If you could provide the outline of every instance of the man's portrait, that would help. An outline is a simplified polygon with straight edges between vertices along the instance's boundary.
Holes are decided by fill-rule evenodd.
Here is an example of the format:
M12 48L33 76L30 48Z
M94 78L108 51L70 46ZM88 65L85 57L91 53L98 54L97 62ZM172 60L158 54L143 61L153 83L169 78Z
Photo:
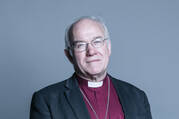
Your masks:
M121 1L123 0L0 0L0 119L179 119L178 113L179 97L178 93L179 87L179 52L179 13L179 1L175 0L157 0L153 1L133 0Z
M88 16L90 17L83 17L79 19L70 25L66 32L65 43L65 49L64 51L69 61L73 65L75 72L72 77L61 82L56 84L51 85L33 94L30 113L30 119L152 119L149 102L144 92L136 87L132 85L114 78L109 74L107 72L107 67L109 60L111 52L111 43L108 30L105 24L98 18Z

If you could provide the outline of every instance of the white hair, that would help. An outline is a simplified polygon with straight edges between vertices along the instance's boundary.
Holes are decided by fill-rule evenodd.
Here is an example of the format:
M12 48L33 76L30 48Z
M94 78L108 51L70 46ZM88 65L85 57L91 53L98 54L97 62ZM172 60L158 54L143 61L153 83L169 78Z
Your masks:
M84 19L89 19L97 22L102 25L102 26L104 29L105 33L105 37L109 39L107 40L110 40L109 33L106 25L104 21L101 17L89 16L85 16L81 17L74 21L71 25L67 27L65 34L65 48L66 50L70 50L71 53L70 47L71 49L71 41L73 41L73 35L72 31L75 24Z

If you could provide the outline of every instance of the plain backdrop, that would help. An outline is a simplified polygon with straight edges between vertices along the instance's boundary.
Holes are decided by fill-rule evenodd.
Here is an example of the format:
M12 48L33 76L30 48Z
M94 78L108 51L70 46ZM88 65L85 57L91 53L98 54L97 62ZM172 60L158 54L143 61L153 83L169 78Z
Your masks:
M0 0L0 119L28 119L32 94L36 91L48 85L64 80L72 75L74 71L72 66L68 61L64 54L64 36L66 27L75 19L81 16L93 15L94 16L101 16L105 21L109 29L112 45L112 53L108 69L108 72L115 77L133 84L146 92L151 106L152 115L154 119L179 119L179 114L178 110L179 104L179 86L178 88L179 80L179 0Z

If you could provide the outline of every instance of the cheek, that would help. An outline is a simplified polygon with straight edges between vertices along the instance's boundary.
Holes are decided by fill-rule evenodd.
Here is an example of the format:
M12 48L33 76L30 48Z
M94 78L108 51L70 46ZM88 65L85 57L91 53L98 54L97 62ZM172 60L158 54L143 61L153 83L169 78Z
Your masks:
M109 60L110 54L108 50L105 50L105 52L103 52L103 56L105 65L107 65Z
M109 56L110 56L109 51L108 49L103 49L103 51L102 49L100 53L101 55L104 59L105 60L107 60Z
M76 55L76 61L78 66L84 65L84 56L82 55Z

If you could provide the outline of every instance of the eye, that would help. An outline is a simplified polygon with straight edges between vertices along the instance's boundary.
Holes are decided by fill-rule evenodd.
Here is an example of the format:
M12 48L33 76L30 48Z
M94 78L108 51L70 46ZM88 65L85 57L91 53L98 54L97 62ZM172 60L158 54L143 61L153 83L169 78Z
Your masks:
M85 45L85 43L77 43L74 45L76 46L74 47L79 49L84 47Z
M103 39L102 38L98 38L93 41L93 45L97 46L97 47L102 45L103 41Z

